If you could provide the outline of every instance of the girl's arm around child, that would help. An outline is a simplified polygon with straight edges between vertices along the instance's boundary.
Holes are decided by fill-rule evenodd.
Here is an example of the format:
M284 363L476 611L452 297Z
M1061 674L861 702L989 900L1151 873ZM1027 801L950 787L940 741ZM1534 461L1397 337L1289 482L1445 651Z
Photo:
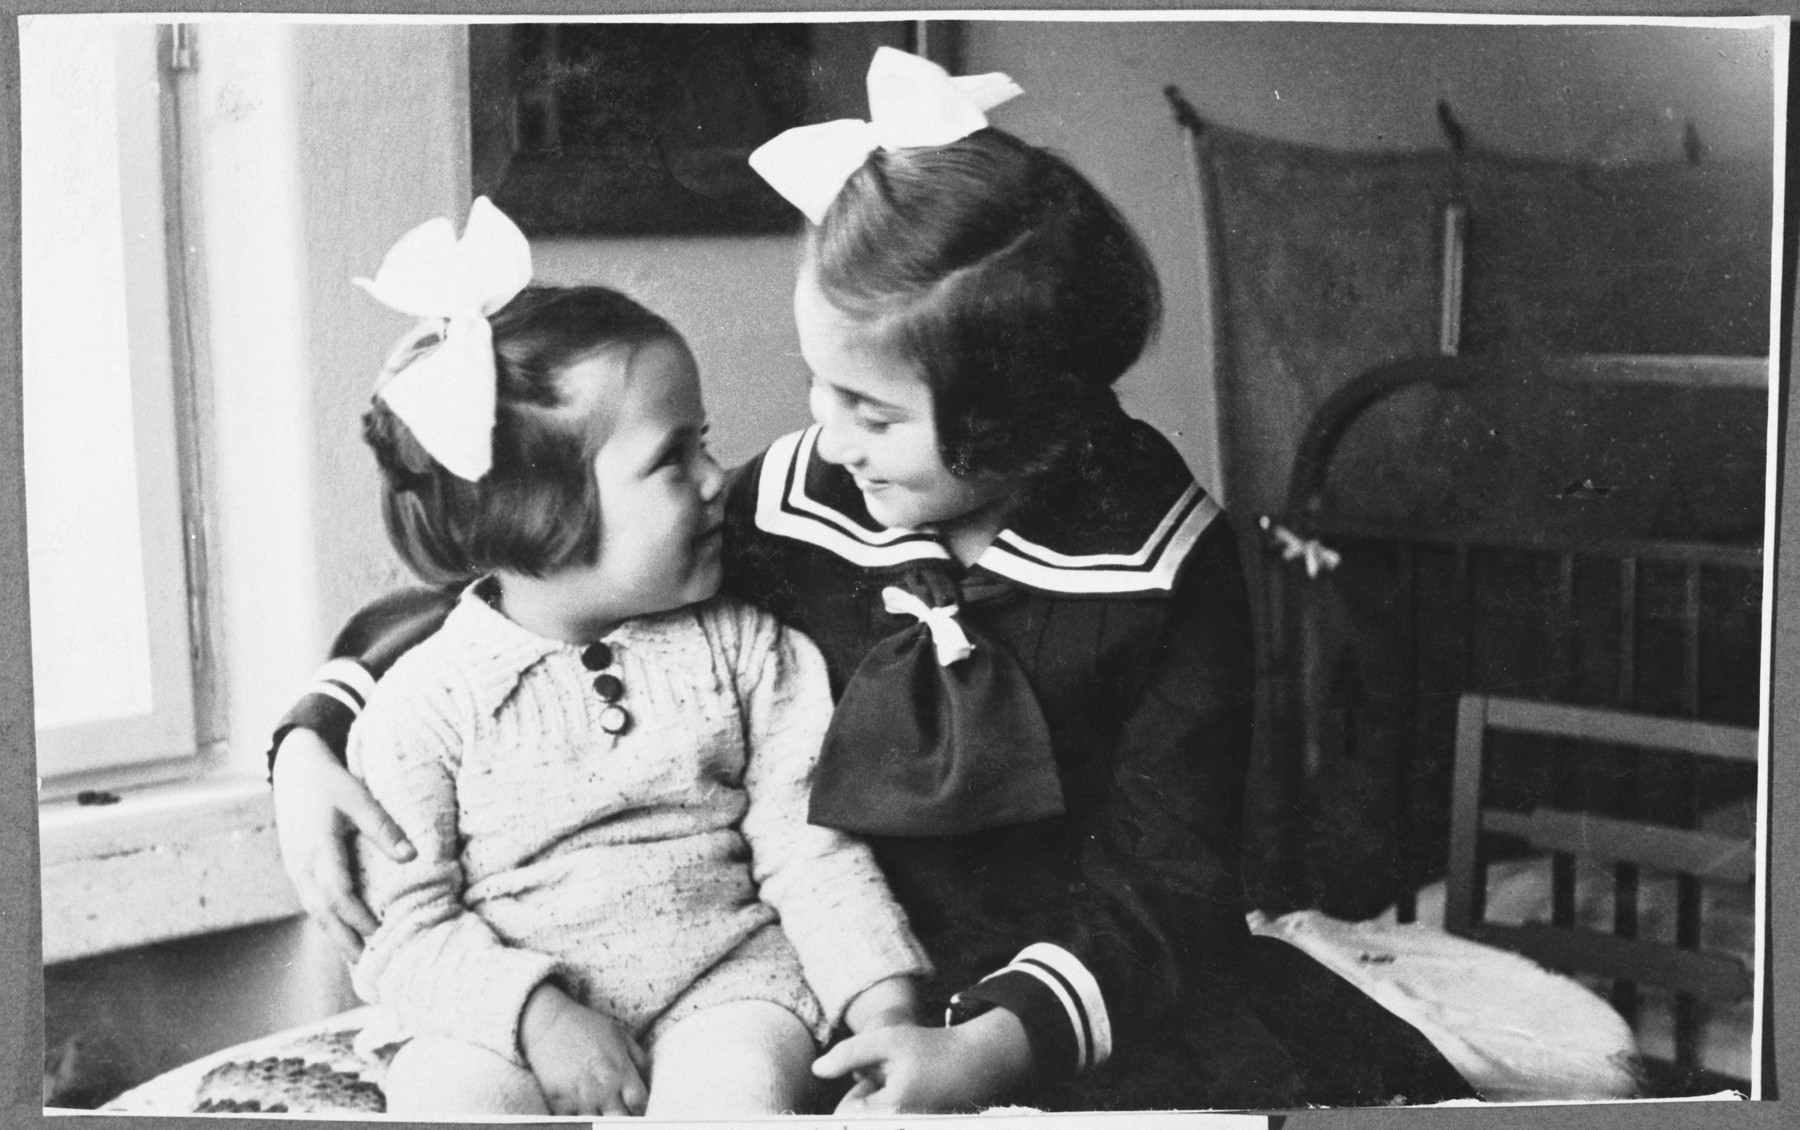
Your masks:
M409 862L415 851L398 826L372 799L363 783L343 770L348 733L379 678L400 654L438 630L455 601L455 586L408 588L383 596L357 612L335 638L327 661L275 730L268 753L283 864L306 912L329 936L348 961L354 961L378 923L352 885L350 838L359 833L395 862Z

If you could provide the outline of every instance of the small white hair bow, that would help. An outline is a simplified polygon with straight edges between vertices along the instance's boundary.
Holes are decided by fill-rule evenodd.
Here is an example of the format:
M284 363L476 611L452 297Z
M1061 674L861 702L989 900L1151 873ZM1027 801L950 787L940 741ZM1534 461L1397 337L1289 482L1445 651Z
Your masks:
M932 639L940 666L947 667L973 654L974 646L955 617L960 610L959 605L930 606L918 597L898 587L884 587L881 593L885 609L891 614L905 614L913 616L925 624Z
M756 149L749 157L751 168L814 223L819 223L845 183L875 149L896 149L947 145L988 126L986 112L1024 93L1005 73L953 77L930 60L885 46L877 50L866 77L871 120L843 119L789 129Z
M352 281L390 308L421 318L442 320L440 344L387 378L375 392L404 423L427 452L451 473L476 482L491 468L497 380L489 316L504 306L529 284L532 270L529 245L521 230L483 195L474 201L460 240L448 218L434 218L404 234L386 254L373 280L359 277Z

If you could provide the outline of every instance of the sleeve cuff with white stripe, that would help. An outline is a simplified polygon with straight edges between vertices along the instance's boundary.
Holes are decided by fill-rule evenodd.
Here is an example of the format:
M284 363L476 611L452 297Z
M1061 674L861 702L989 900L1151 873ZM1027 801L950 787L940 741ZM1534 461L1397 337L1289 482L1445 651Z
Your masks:
M359 661L349 658L337 658L327 662L315 673L308 689L308 694L321 694L336 700L350 710L353 718L360 714L375 686L375 678Z
M313 731L342 759L346 748L350 728L361 712L375 685L375 678L357 660L339 657L324 664L314 675L305 693L283 718L274 733L268 755L271 773L279 744L289 731L300 727Z
M1018 1016L1025 1028L1035 1063L1052 1076L1065 1077L1087 1073L1107 1061L1113 1051L1109 1017L1097 982L1083 964L1067 950L1050 943L1037 943L1023 949L1009 964L952 998L947 1024L969 1019L992 1006L1004 1007Z

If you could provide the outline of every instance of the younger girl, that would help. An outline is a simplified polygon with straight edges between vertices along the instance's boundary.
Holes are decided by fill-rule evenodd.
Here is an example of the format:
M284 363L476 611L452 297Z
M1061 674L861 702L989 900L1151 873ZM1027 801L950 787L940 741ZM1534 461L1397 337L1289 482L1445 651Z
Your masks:
M1249 934L1239 861L1253 701L1250 611L1232 528L1162 434L1122 412L1112 386L1134 363L1157 327L1159 286L1146 251L1115 208L1065 160L986 125L1005 83L950 79L929 62L883 49L868 76L872 122L834 122L785 134L752 161L811 220L794 305L816 426L777 441L727 486L726 584L819 641L839 701L811 788L810 820L866 837L937 969L922 991L948 1024L886 1026L839 1044L814 1067L823 1076L857 1076L843 1110L954 1110L1012 1100L1052 1109L1256 1108L1436 1101L1473 1093L1424 1037L1293 946ZM369 815L309 734L284 738L276 767L277 805L296 830ZM361 618L342 642L374 666L432 624L426 601L386 605L428 613L368 634L384 614ZM288 719L328 734L339 708L315 696ZM297 835L294 868L329 856L331 835Z
M365 436L382 467L386 527L399 554L425 579L471 578L438 634L401 658L374 691L349 740L350 763L417 849L406 864L364 851L365 896L382 919L353 973L359 992L383 1005L408 1036L385 1081L391 1112L640 1114L688 1117L769 1113L804 1107L816 1045L841 1019L857 1029L911 1015L910 979L928 968L866 850L844 835L805 823L806 787L831 704L823 663L810 642L745 604L719 598L723 474L708 452L695 362L672 327L622 295L600 288L527 288L529 256L517 228L481 199L460 245L437 220L400 241L368 290L399 310L437 316L401 342L365 419Z

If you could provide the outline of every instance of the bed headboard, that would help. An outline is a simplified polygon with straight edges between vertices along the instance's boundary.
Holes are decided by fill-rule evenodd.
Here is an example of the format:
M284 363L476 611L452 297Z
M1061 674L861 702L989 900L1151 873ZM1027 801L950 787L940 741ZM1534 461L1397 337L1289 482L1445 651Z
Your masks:
M1384 153L1338 151L1274 140L1204 122L1190 109L1180 120L1193 134L1213 303L1225 493L1234 511L1272 512L1282 506L1301 430L1333 393L1375 366L1441 351L1445 209L1454 204L1467 216L1458 304L1460 353L1488 357L1594 354L1687 358L1755 355L1768 350L1773 175L1765 158L1607 166L1521 159L1479 149Z
M1373 914L1444 871L1457 696L1475 691L1754 726L1758 700L1764 464L1769 402L1764 358L1551 358L1417 358L1377 367L1338 388L1301 432L1288 495L1252 565L1261 578L1262 682L1254 843L1277 862L1251 882L1259 901L1316 905L1349 918ZM1554 776L1541 758L1498 764L1501 798L1540 787L1602 790L1620 806L1661 805L1677 823L1754 787L1754 773L1724 772L1701 779L1638 755L1624 755L1572 783Z
M1338 387L1314 415L1299 440L1285 510L1299 520L1356 531L1405 530L1410 536L1516 545L1574 545L1651 540L1756 542L1762 533L1769 389L1766 357L1594 356L1418 358L1380 366Z

